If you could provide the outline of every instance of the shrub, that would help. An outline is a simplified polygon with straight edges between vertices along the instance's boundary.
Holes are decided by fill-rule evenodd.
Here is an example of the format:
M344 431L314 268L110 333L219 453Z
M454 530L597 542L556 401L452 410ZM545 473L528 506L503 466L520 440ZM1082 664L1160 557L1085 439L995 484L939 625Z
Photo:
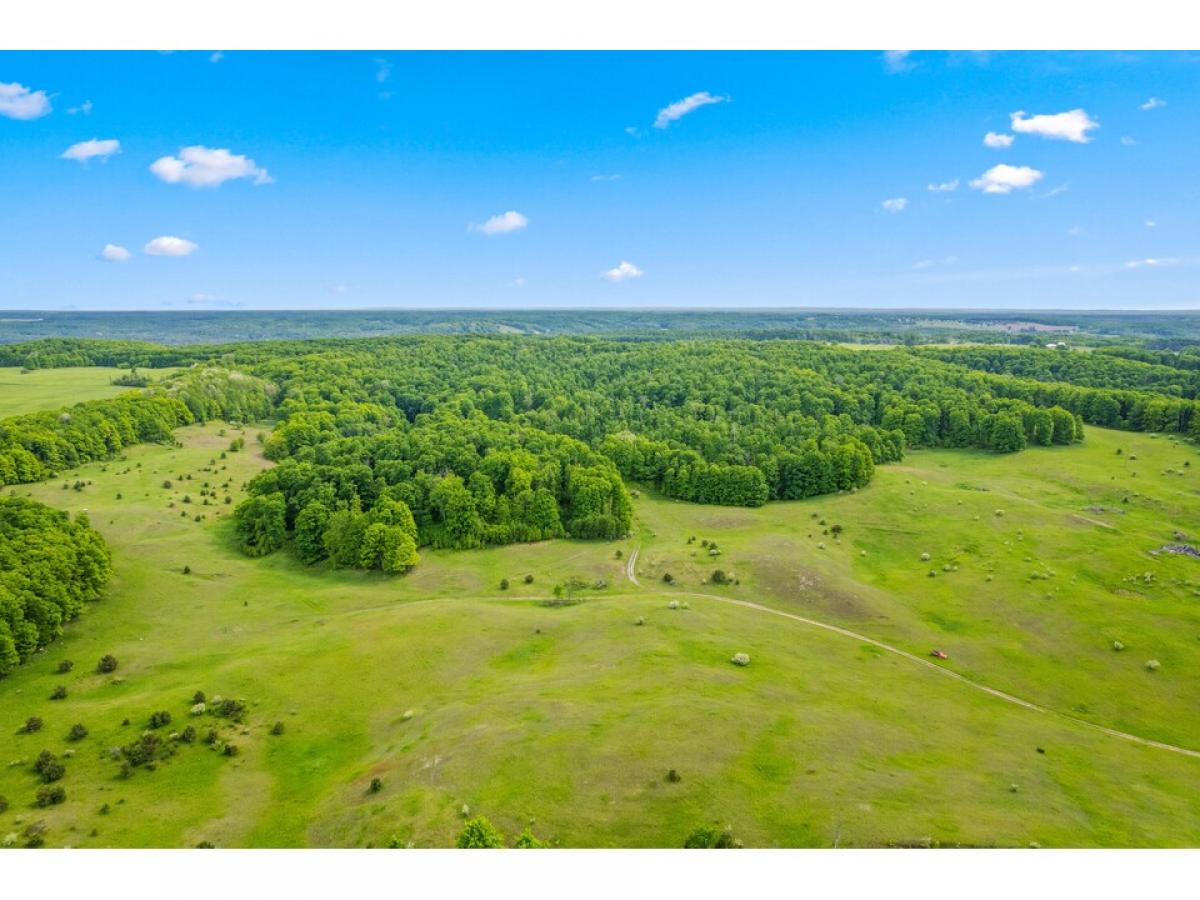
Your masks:
M523 580L525 584L532 584L534 581L534 576L531 574L526 574Z
M192 703L195 704L204 703L206 699L206 695L204 691L198 689L194 694L192 699Z
M23 733L34 733L41 730L43 726L43 720L37 716L30 716L26 721L20 730Z
M732 663L738 666L744 667L749 665L750 661L749 655L740 651L731 658Z
M244 702L230 698L220 699L214 697L214 714L220 717L229 718L236 722L240 722L245 710L245 706Z
M456 844L459 849L495 849L504 847L503 835L485 817L479 816L467 821L459 835Z
M107 674L115 671L118 667L118 662L116 658L110 654L106 654L99 659L97 667L98 672Z
M54 805L60 804L65 801L66 797L65 789L59 785L55 785L51 787L43 787L38 790L36 797L36 806L42 808Z
M548 847L547 843L537 838L533 834L531 830L527 827L521 833L514 842L514 848L519 849L540 849Z
M191 573L190 565L185 565L182 570L182 575L190 575Z
M59 674L65 674L70 672L73 667L73 661L67 659L59 662L56 672Z
M1125 649L1125 645L1119 640L1114 640L1112 644L1112 649L1117 652L1123 651Z
M717 569L712 572L711 579L712 583L720 585L729 583L731 579L725 571L721 569Z
M162 739L153 733L147 732L134 741L122 747L120 752L126 764L132 767L146 765L155 761L162 752L164 747Z
M499 588L503 591L508 590L509 586L509 582L507 578L502 578L499 583Z
M222 749L223 756L231 757L236 756L240 750L234 743L226 743Z
M71 742L76 742L87 737L88 731L84 725L77 723L72 725L68 733L67 740Z
M929 561L931 558L931 554L928 552L923 552L920 557L921 561Z
M276 721L270 730L270 734L278 736L283 734L285 730L285 724L281 721Z
M194 727L188 724L179 734L179 739L181 742L190 744L194 742L196 737L196 731Z
M154 729L160 728L170 723L172 718L170 712L164 710L153 713L149 718L148 723L149 728Z
M41 777L44 782L50 783L60 780L65 774L65 768L55 755L47 750L42 750L34 764L34 769Z
M373 777L370 782L369 787L369 793L377 793L381 791L383 786L382 778L377 777Z
M7 798L0 794L0 814L4 813L8 809L9 805Z
M635 626L642 626L646 623L644 617L639 616L635 621Z
M682 846L686 849L732 849L741 848L742 844L733 836L730 826L723 830L719 830L714 826L699 826L689 834Z
M681 781L681 777L678 772L674 769L670 769L667 774L667 780L672 783L677 783Z
M662 579L664 583L670 584L674 583L674 577L669 573L664 573Z
M191 706L189 711L191 715L196 716L205 714L207 708L205 703L202 701L196 703Z
M62 685L57 685L50 695L50 700L58 700L65 699L68 695L66 687Z
M668 604L669 609L675 610L679 608L679 603L675 600L671 600Z
M1150 672L1156 672L1160 669L1161 663L1156 659L1150 659L1145 664L1145 669Z

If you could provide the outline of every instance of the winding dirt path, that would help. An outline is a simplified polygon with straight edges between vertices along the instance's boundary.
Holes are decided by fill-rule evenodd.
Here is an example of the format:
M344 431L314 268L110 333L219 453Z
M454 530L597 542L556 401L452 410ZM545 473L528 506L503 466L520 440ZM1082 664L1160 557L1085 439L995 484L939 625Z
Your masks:
M781 617L856 640L920 665L974 689L1028 710L1053 716L1123 740L1200 759L1200 751L1142 737L1101 725L1039 705L969 678L917 655L846 628L749 601L705 593L685 591L658 592L666 596L686 596L706 599ZM641 587L634 568L641 548L635 548L629 555L625 570L628 579L635 585Z

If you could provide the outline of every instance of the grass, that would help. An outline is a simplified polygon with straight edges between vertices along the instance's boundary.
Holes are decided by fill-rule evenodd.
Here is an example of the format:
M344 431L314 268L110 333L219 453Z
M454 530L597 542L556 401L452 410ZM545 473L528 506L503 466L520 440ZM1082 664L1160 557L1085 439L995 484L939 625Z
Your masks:
M105 367L58 368L33 370L23 374L19 367L0 367L0 418L60 407L80 402L110 397L130 389L111 384L112 379L126 373L125 369ZM155 382L178 370L169 368L146 371Z
M746 846L868 846L921 843L1003 846L1195 846L1200 840L1200 811L1193 799L1200 760L1119 740L1055 712L1200 749L1194 701L1200 694L1200 563L1185 557L1147 554L1200 521L1196 449L1167 439L1090 429L1086 444L1001 457L965 452L916 452L857 493L747 510L685 504L640 494L633 539L610 543L558 541L466 552L423 551L420 566L403 578L303 567L285 554L250 561L232 549L225 489L204 507L198 487L229 481L234 504L246 479L267 464L253 448L219 459L235 431L213 423L180 430L182 448L147 446L18 491L67 509L86 509L113 549L116 576L109 596L68 627L66 636L0 684L0 791L12 804L0 817L0 837L44 821L49 846L320 846L453 845L464 803L512 837L525 827L561 846L678 846L697 824L730 825ZM196 689L249 701L245 725L222 732L241 752L228 758L198 743L125 780L106 751L135 738L155 710L168 710L182 729ZM947 667L1055 710L1045 714L1013 706L871 644L695 594L748 600L842 626L924 657L933 646L950 652ZM38 810L32 761L41 749L68 749L65 804ZM574 606L548 607L552 585L573 575L610 584ZM121 662L116 674L97 676L94 662L108 652ZM624 561L637 548L640 589L624 577ZM717 566L736 575L735 586L702 583ZM30 714L46 720L39 734L15 733ZM76 721L90 730L84 741L65 741ZM91 481L82 492L61 489L65 479ZM718 541L716 559L698 546L701 538ZM59 683L70 691L65 701L47 699ZM737 651L752 657L744 669L729 662ZM54 671L63 658L76 661L67 676Z

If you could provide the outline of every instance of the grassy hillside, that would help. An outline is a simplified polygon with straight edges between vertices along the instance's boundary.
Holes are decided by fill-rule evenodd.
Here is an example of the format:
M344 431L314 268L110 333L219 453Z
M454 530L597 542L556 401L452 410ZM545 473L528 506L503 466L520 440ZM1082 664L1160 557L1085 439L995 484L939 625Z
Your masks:
M109 596L68 627L67 635L0 686L0 792L11 804L0 816L0 840L41 822L50 846L320 846L451 845L464 809L490 817L511 838L524 827L562 846L677 846L696 824L729 825L748 846L864 846L917 843L1023 846L1195 845L1200 840L1199 759L1111 736L1074 718L1191 748L1200 748L1193 698L1200 695L1200 560L1150 553L1200 520L1193 447L1167 439L1090 429L1086 444L999 457L960 451L913 452L902 466L883 466L865 491L747 510L698 506L643 495L635 501L635 538L613 543L558 541L474 551L427 551L408 577L306 568L284 553L253 561L234 551L229 518L247 477L264 466L250 428L247 451L219 456L236 432L216 424L180 430L181 448L147 446L18 491L66 509L86 509L113 549L115 580ZM124 779L108 750L135 740L159 709L173 716L161 735L192 725L239 750L229 757L199 741ZM63 758L65 803L36 809L33 760L45 748ZM247 701L244 723L188 714L196 690ZM721 600L743 600L841 627L919 656L913 661L861 640ZM934 646L951 654L938 665L1051 710L1023 708L923 665ZM553 585L573 576L608 583L572 606L547 607ZM96 660L106 652L120 660L116 673L96 674ZM711 584L717 566L735 574L737 585ZM16 733L35 714L45 721L36 734ZM83 741L65 740L75 722L89 729ZM746 669L729 664L736 651L751 654ZM700 541L716 540L720 555L710 557ZM632 583L624 562L636 555Z
M0 367L0 418L60 407L84 401L112 397L130 388L112 384L112 379L128 372L124 369L109 367L93 367L37 369L22 374L22 369L14 367ZM160 380L177 370L172 368L155 370L147 374L155 380Z

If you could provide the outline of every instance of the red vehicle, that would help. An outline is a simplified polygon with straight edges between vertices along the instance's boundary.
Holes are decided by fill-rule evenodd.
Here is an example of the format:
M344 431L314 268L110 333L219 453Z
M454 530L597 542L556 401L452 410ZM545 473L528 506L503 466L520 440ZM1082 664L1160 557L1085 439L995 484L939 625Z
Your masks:
M949 658L949 655L944 651L938 649L930 650L930 656L935 658L944 660Z

